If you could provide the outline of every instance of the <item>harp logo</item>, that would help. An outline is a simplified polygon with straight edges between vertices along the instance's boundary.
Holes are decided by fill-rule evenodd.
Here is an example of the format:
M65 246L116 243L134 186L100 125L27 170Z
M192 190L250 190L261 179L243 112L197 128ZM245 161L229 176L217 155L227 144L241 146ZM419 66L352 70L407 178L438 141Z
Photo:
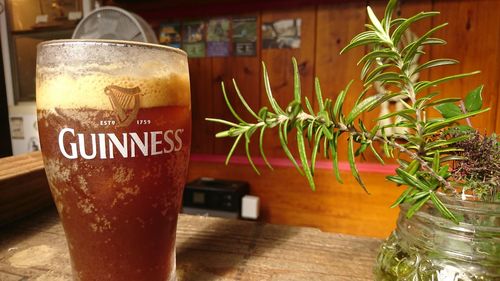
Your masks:
M136 119L140 106L140 99L141 91L139 87L127 88L122 87L114 85L110 85L105 88L104 92L108 97L112 106L114 112L118 127L126 127L132 123Z

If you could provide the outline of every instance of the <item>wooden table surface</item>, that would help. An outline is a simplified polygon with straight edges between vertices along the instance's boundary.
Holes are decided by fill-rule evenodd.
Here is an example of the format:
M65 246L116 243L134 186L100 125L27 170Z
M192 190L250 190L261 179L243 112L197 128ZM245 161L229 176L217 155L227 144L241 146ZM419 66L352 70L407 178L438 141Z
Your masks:
M267 280L285 280L289 281L300 280L373 280L372 269L376 254L381 241L377 239L356 237L322 232L316 229L310 228L282 226L237 220L180 215L177 233L177 267L178 281ZM71 280L71 271L64 233L56 212L50 209L16 223L0 228L0 281L37 280L35 281L54 281Z

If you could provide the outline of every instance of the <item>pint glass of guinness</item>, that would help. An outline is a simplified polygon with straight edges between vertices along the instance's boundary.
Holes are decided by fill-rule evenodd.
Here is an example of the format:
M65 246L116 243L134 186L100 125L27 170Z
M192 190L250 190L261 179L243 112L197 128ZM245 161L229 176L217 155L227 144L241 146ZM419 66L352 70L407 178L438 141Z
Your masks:
M74 280L86 281L97 280L175 281L175 239L177 218L186 177L191 137L191 116L189 74L186 54L182 51L162 46L135 42L91 40L61 40L42 43L38 47L36 79L36 96L39 132L45 168L52 194L66 234L71 260Z

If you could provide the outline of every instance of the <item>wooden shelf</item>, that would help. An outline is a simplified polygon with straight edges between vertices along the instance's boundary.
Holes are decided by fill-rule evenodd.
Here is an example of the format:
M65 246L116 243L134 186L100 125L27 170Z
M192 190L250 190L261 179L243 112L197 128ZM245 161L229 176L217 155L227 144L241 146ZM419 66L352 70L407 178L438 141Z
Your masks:
M41 27L34 28L25 30L21 30L13 31L10 33L14 36L19 35L26 35L28 36L33 35L37 36L41 34L49 33L53 34L55 32L70 32L72 33L76 26L76 24L66 24L62 25L53 25Z
M40 152L34 152L22 155L0 158L0 226L34 213L52 204L52 200L43 165L42 156Z

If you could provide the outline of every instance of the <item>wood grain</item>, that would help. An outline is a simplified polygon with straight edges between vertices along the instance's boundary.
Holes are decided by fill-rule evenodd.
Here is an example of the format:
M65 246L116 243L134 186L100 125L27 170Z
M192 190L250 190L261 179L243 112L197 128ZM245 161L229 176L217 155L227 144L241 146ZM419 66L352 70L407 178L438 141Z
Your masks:
M281 226L244 221L180 215L177 230L177 273L179 281L211 280L216 281L245 280L251 281L264 280L286 280L290 281L307 280L372 280L372 267L381 241L376 239L360 238L344 235L323 233L316 229ZM38 280L63 281L72 279L68 252L63 230L54 210L50 210L11 226L0 233L0 280L5 281Z
M322 88L322 93L324 98L329 98L335 101L340 91L344 89L349 82L354 78L354 81L343 104L344 113L353 108L358 95L362 90L362 83L359 78L360 77L361 67L357 67L355 63L363 56L364 52L363 48L356 48L340 55L342 48L347 45L354 36L364 30L365 18L365 2L350 2L331 5L318 6L317 21L315 62L315 74L320 80ZM340 160L345 161L347 158L347 143L344 137L339 142ZM318 104L314 98L315 108Z
M260 84L255 82L260 80L261 75L260 48L257 48L257 56L243 57L234 56L222 58L213 58L212 67L212 79L214 98L214 112L218 118L237 122L236 118L230 112L223 97L221 87L221 82L224 82L228 97L233 107L240 117L249 122L255 122L255 118L247 111L237 96L232 80L235 80L240 91L247 103L254 111L258 112L260 105ZM215 153L227 153L234 142L233 138L215 139ZM257 40L256 45L260 47L260 18L258 14L247 15L248 17L257 17ZM235 154L245 154L244 146L242 141L235 152ZM216 124L215 127L216 132L229 129L224 125ZM255 152L258 151L258 143L255 141L251 143L251 150Z
M191 148L193 153L213 153L214 149L215 127L213 123L204 121L206 117L215 117L216 115L214 111L214 94L212 88L212 74L211 59L209 58L191 58L189 61L189 65L191 85L192 117L192 139Z
M18 156L0 158L0 226L34 213L52 204L52 199L43 167L42 157L40 152L34 152Z
M225 166L221 164L197 162L190 162L188 179L193 180L200 176L218 178L240 180L249 182L252 194L260 197L261 203L261 220L272 223L315 227L324 231L374 237L387 237L394 228L398 212L397 208L393 209L389 207L403 189L395 186L385 180L385 175L378 173L361 173L370 193L366 194L347 171L342 173L343 185L337 183L334 178L333 172L329 170L316 170L317 191L311 191L304 177L299 176L294 168L275 167L274 172L261 167L262 176L257 176L248 165L235 165Z
M277 10L263 11L261 19L262 23L273 22L282 19L288 19L299 18L302 20L301 25L301 44L300 48L294 49L262 49L262 60L266 65L270 77L272 93L277 102L283 107L286 107L293 98L293 90L294 84L293 73L293 69L291 61L292 57L296 58L299 66L299 70L301 77L301 86L302 96L307 97L312 101L313 86L315 41L316 21L316 7L307 7L296 10ZM264 147L269 156L284 156L278 138L277 130L267 132ZM270 107L262 79L260 79L261 91L261 106L265 106ZM290 149L294 155L298 155L296 147L296 138L291 136L289 140L289 145Z
M495 96L497 101L496 106L493 110L497 111L496 112L496 118L490 121L496 123L496 128L494 131L498 134L500 131L500 99L498 96L500 93L500 80L498 77L500 77L500 63L497 63L497 77L496 81L495 81L497 85L497 91ZM498 26L499 24L498 33L498 41L497 46L499 46L500 48L500 21L499 19ZM498 6L497 9L500 10L500 3L497 3Z
M457 59L461 62L459 65L441 68L436 68L431 71L431 78L435 79L444 76L459 73L481 70L480 74L467 78L443 84L437 88L447 97L464 96L479 85L484 84L483 98L485 107L491 107L492 111L471 119L473 125L483 131L492 132L495 127L495 122L498 92L498 82L500 75L498 71L499 51L500 22L498 16L500 9L500 2L495 0L489 1L434 1L434 9L442 13L433 20L433 26L446 22L450 23L445 29L436 33L437 37L445 39L449 44L442 46L438 46L432 49L432 58L452 58Z

